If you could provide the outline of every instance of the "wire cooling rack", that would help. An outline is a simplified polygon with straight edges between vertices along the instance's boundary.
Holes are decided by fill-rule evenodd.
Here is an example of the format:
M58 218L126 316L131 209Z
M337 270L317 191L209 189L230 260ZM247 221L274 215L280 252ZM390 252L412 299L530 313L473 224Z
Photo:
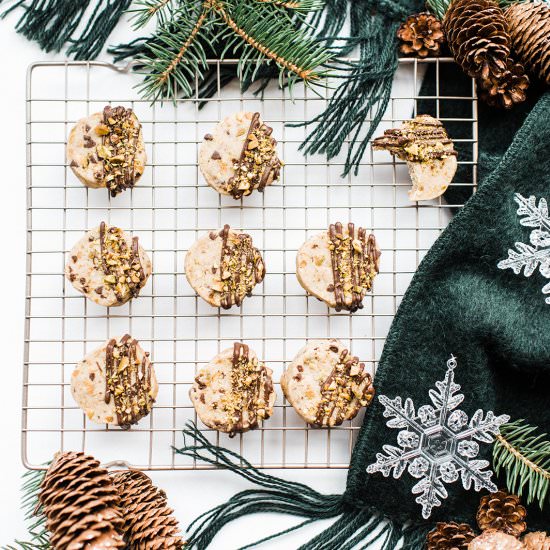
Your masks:
M270 85L261 99L251 93L241 94L236 84L219 89L221 61L213 61L218 75L218 92L211 98L197 97L160 106L141 100L133 88L139 77L112 65L100 63L38 63L29 67L27 97L27 271L22 443L23 462L29 468L39 468L59 450L81 450L94 455L105 463L121 463L141 469L189 469L210 467L173 453L172 446L182 446L181 429L188 420L198 421L187 394L198 369L237 339L248 343L273 371L278 395L274 414L261 428L232 439L199 425L211 440L239 452L254 465L265 468L346 468L363 415L332 430L308 428L284 399L278 383L285 366L309 338L339 337L374 373L393 316L419 262L450 219L452 205L441 200L411 203L406 196L410 183L405 165L384 152L366 151L358 176L340 177L346 154L329 162L321 156L305 157L297 150L308 129L288 127L284 123L308 120L324 109L330 90L323 97L297 86L291 99L286 91ZM161 389L152 413L129 431L92 424L72 400L69 381L75 363L111 336L127 332L139 339L144 349L150 351ZM354 314L336 313L303 292L295 277L295 252L308 237L337 221L352 221L374 231L382 252L380 272L362 310ZM259 111L274 130L285 165L280 182L239 202L220 196L205 183L197 167L197 151L202 138L222 117L238 110ZM134 189L110 200L107 191L87 189L73 175L65 160L66 138L77 119L100 110L108 103L133 108L141 121L149 161L144 175ZM85 231L104 220L137 234L153 262L153 274L140 296L122 307L106 309L92 303L76 292L63 276L66 254ZM195 295L183 272L185 252L199 235L226 223L249 232L266 260L267 276L241 308L223 311L212 308ZM451 59L402 60L397 73L391 100L377 134L416 114L420 100L431 100L435 117L463 126L462 141L471 151L472 181L455 181L453 185L476 186L477 106L474 84L466 96L444 96L440 87L440 67ZM436 64L436 94L423 98L419 93L425 67ZM455 101L466 103L469 114L463 118L446 119L441 107Z

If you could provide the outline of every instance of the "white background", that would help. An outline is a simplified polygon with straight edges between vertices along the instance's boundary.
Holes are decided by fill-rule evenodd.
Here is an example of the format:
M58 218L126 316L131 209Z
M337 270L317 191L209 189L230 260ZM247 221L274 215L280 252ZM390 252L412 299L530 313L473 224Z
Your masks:
M1 180L3 205L1 215L4 266L0 273L3 296L4 322L1 332L3 356L2 413L0 417L2 482L0 490L0 545L10 543L16 538L25 538L26 533L19 507L20 495L20 477L23 471L20 454L20 421L24 318L25 272L25 84L27 66L34 61L64 59L61 55L46 55L33 43L16 34L13 28L19 12L0 22L1 79L0 84L0 116L3 126L0 136L0 159L3 167ZM250 488L250 484L232 474L218 471L152 472L152 480L167 492L170 503L183 527L200 513L222 502L239 490ZM228 550L284 528L297 520L271 514L251 516L226 527L211 548ZM345 488L346 470L287 471L270 473L303 482L325 493L342 493ZM330 523L320 522L278 541L264 545L263 548L296 548ZM112 38L113 43L125 40L124 31L121 27ZM99 59L110 60L106 55Z

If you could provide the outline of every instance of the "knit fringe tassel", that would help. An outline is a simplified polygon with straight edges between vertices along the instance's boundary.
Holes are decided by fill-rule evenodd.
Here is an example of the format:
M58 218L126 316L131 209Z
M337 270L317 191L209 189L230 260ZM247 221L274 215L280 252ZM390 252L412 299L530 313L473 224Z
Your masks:
M298 550L337 550L366 549L377 543L382 550L394 550L400 540L406 549L418 549L422 547L429 529L424 526L405 527L391 521L372 510L364 508L355 508L346 502L342 495L324 495L301 483L288 481L266 474L255 468L239 454L210 443L194 424L189 423L184 431L184 448L174 449L176 453L230 470L262 488L241 491L227 501L196 518L188 528L187 543L189 549L205 550L225 524L248 514L269 512L287 514L307 519L297 525L240 548L242 550L254 547L322 519L338 518L331 526ZM188 438L193 439L193 444L187 445Z
M408 14L406 9L389 0L374 1L356 0L351 3L350 11L351 37L337 48L339 55L347 55L355 48L359 48L359 61L354 63L344 62L338 64L337 68L342 74L342 81L336 89L325 111L311 120L294 126L315 124L316 128L309 135L300 147L307 154L326 154L329 160L337 156L348 139L349 143L343 176L351 172L358 173L359 165L374 131L380 122L390 100L393 77L398 66L397 28ZM327 6L326 24L323 32L338 31L343 20L342 11L346 9L341 0L331 0ZM338 37L325 36L326 40L338 43Z
M123 14L129 7L132 0L32 0L27 3L22 0L17 2L3 13L3 17L18 7L22 7L24 11L16 26L16 30L30 40L36 41L45 52L53 51L58 53L66 44L70 44L67 51L67 55L78 60L86 60L93 59L99 55L106 41ZM82 32L75 37L78 28L85 19ZM85 15L90 10L90 14L86 19Z

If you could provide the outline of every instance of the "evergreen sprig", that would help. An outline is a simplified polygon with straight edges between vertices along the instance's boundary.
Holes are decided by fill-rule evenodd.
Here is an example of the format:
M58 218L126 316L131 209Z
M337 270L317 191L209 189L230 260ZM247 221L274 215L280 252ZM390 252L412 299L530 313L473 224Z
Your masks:
M505 472L507 490L520 496L526 495L525 500L527 504L537 501L541 510L548 501L550 484L550 441L545 433L541 433L539 428L529 425L523 419L503 425L500 429L500 433L495 440L493 451L493 465L496 473Z
M281 84L291 86L298 81L304 81L306 85L319 84L328 73L326 65L332 56L312 35L314 30L304 23L309 14L324 7L322 0L299 0L291 1L269 0L141 0L133 11L135 28L141 28L156 17L157 27L153 35L146 39L112 49L119 59L138 53L136 58L145 77L140 89L142 95L153 101L162 98L174 98L179 94L192 98L198 81L202 82L207 72L207 52L214 49L220 59L239 57L237 72L243 82L253 81L261 74L262 66L273 64L277 67Z
M45 475L46 470L29 470L23 475L22 496L22 508L24 512L25 520L28 526L29 541L16 541L12 544L3 547L2 550L46 550L51 548L49 542L49 536L45 525L46 519L41 510L38 497L40 491L40 487Z

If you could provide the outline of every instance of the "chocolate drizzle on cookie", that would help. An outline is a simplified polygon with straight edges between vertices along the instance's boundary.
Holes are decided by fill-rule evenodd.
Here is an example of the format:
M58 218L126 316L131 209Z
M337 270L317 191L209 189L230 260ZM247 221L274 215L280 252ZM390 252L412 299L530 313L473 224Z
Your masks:
M452 156L457 156L453 143L449 138L445 129L440 121L428 115L419 115L413 119L404 122L401 128L385 130L384 136L375 139L372 146L376 149L384 149L403 160L417 162L428 162L432 160L440 160Z
M102 143L96 147L97 154L103 163L103 175L107 187L112 197L129 188L133 187L137 178L140 174L136 169L136 164L135 160L141 126L137 121L131 109L127 109L121 106L116 107L106 106L103 111L102 123L96 127L96 133L102 136Z
M362 406L369 406L374 396L374 389L371 376L365 369L364 363L360 363L358 358L349 355L349 351L344 349L341 353L338 362L321 386L321 397L314 425L321 427L330 427L339 425L346 419L354 417Z
M229 419L229 433L231 437L240 432L256 428L261 420L269 418L269 400L273 390L273 384L265 366L259 362L257 358L250 358L248 346L235 341L233 349L231 377L231 392L221 400L221 404Z
M360 227L356 233L354 223L348 223L347 234L344 233L342 224L338 222L329 226L328 236L330 241L331 260L333 276L333 289L337 311L344 309L354 312L363 307L362 301L365 295L372 287L372 282L379 269L379 261L380 253L376 246L376 241L374 235L367 235L366 230Z
M133 237L131 247L127 242L122 230L113 226L107 227L106 222L101 222L99 230L99 258L93 257L94 265L105 273L104 282L107 287L112 288L119 302L123 302L129 292L134 298L139 294L146 277L140 258L138 237Z
M240 157L234 160L233 168L236 173L227 181L227 191L236 199L249 195L256 189L262 193L268 183L275 180L279 177L282 163L277 154L276 149L277 141L271 137L273 129L262 122L259 113L254 113L244 142Z
M118 425L124 429L128 429L151 411L154 400L151 395L151 364L145 353L140 361L137 355L137 340L133 339L127 333L118 341L114 338L109 341L106 348L106 370L105 403L109 404L113 399Z
M227 223L219 234L222 239L222 244L220 266L220 275L221 281L218 288L221 295L220 306L225 309L229 309L234 305L240 306L244 298L251 295L253 288L265 278L265 266L260 253L253 245L251 237L247 234L241 233L232 233Z

